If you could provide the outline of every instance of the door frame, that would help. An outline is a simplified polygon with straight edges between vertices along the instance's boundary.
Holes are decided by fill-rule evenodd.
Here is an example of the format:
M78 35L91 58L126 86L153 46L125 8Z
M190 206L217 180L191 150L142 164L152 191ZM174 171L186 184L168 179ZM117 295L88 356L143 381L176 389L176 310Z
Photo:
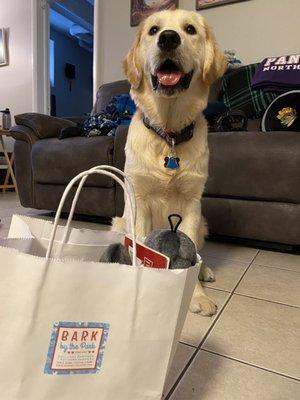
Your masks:
M50 25L49 14L50 7L54 0L31 0L32 14L32 64L33 84L32 97L33 111L44 114L50 115L51 107L51 102L50 98L51 94L50 83L49 58ZM101 26L100 22L101 18L101 0L94 0L94 40L93 63L93 90L94 104L96 100L96 96L101 80L102 75L101 66L101 54L100 37Z
M102 63L99 61L103 59L103 50L100 43L100 39L102 35L101 27L101 23L103 12L103 5L101 5L101 0L94 0L94 31L93 66L93 104L95 104L97 99L97 94L99 87L102 82Z
M31 0L32 12L32 46L33 50L32 55L33 90L33 95L32 102L34 111L43 114L50 115L50 86L49 63L49 47L50 33L49 10L49 4L51 4L51 0Z

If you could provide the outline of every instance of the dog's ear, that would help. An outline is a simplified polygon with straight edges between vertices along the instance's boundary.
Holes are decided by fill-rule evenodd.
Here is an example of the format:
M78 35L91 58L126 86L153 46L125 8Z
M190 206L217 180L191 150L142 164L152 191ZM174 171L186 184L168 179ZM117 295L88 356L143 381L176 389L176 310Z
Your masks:
M224 74L228 66L228 62L223 52L217 43L214 35L209 25L205 22L204 27L205 25L205 32L206 36L205 41L205 59L203 69L203 80L206 85L210 85Z
M123 69L130 83L134 89L139 89L142 79L143 72L141 63L140 59L139 50L141 37L143 26L143 24L140 24L139 28L137 33L133 44L130 50L127 55L123 61Z

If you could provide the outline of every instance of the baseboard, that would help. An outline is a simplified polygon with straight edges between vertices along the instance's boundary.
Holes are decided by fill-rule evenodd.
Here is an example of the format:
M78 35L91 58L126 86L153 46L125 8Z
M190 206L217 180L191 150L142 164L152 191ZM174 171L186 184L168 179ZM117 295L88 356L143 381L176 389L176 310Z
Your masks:
M279 243L263 241L260 240L241 238L213 234L211 234L207 237L207 240L212 241L220 241L229 243L242 245L248 247L253 247L264 250L269 250L283 252L296 254L300 254L300 245L291 245Z

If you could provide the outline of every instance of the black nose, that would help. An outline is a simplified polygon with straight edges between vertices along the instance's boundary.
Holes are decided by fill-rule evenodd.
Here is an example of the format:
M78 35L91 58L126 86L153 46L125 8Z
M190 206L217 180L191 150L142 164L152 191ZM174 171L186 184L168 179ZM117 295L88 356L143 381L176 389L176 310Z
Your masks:
M162 32L161 33L159 37L158 44L158 45L161 50L166 51L170 51L176 49L181 43L181 39L179 35L176 31L170 30L166 30Z

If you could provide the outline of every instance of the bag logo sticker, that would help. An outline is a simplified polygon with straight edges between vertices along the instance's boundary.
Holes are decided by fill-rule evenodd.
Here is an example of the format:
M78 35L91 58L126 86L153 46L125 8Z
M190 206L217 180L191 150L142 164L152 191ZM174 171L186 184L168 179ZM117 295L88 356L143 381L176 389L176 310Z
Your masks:
M100 371L109 330L109 324L105 323L79 322L56 322L53 327L44 373L47 374L57 375L80 374L92 374L99 373Z

